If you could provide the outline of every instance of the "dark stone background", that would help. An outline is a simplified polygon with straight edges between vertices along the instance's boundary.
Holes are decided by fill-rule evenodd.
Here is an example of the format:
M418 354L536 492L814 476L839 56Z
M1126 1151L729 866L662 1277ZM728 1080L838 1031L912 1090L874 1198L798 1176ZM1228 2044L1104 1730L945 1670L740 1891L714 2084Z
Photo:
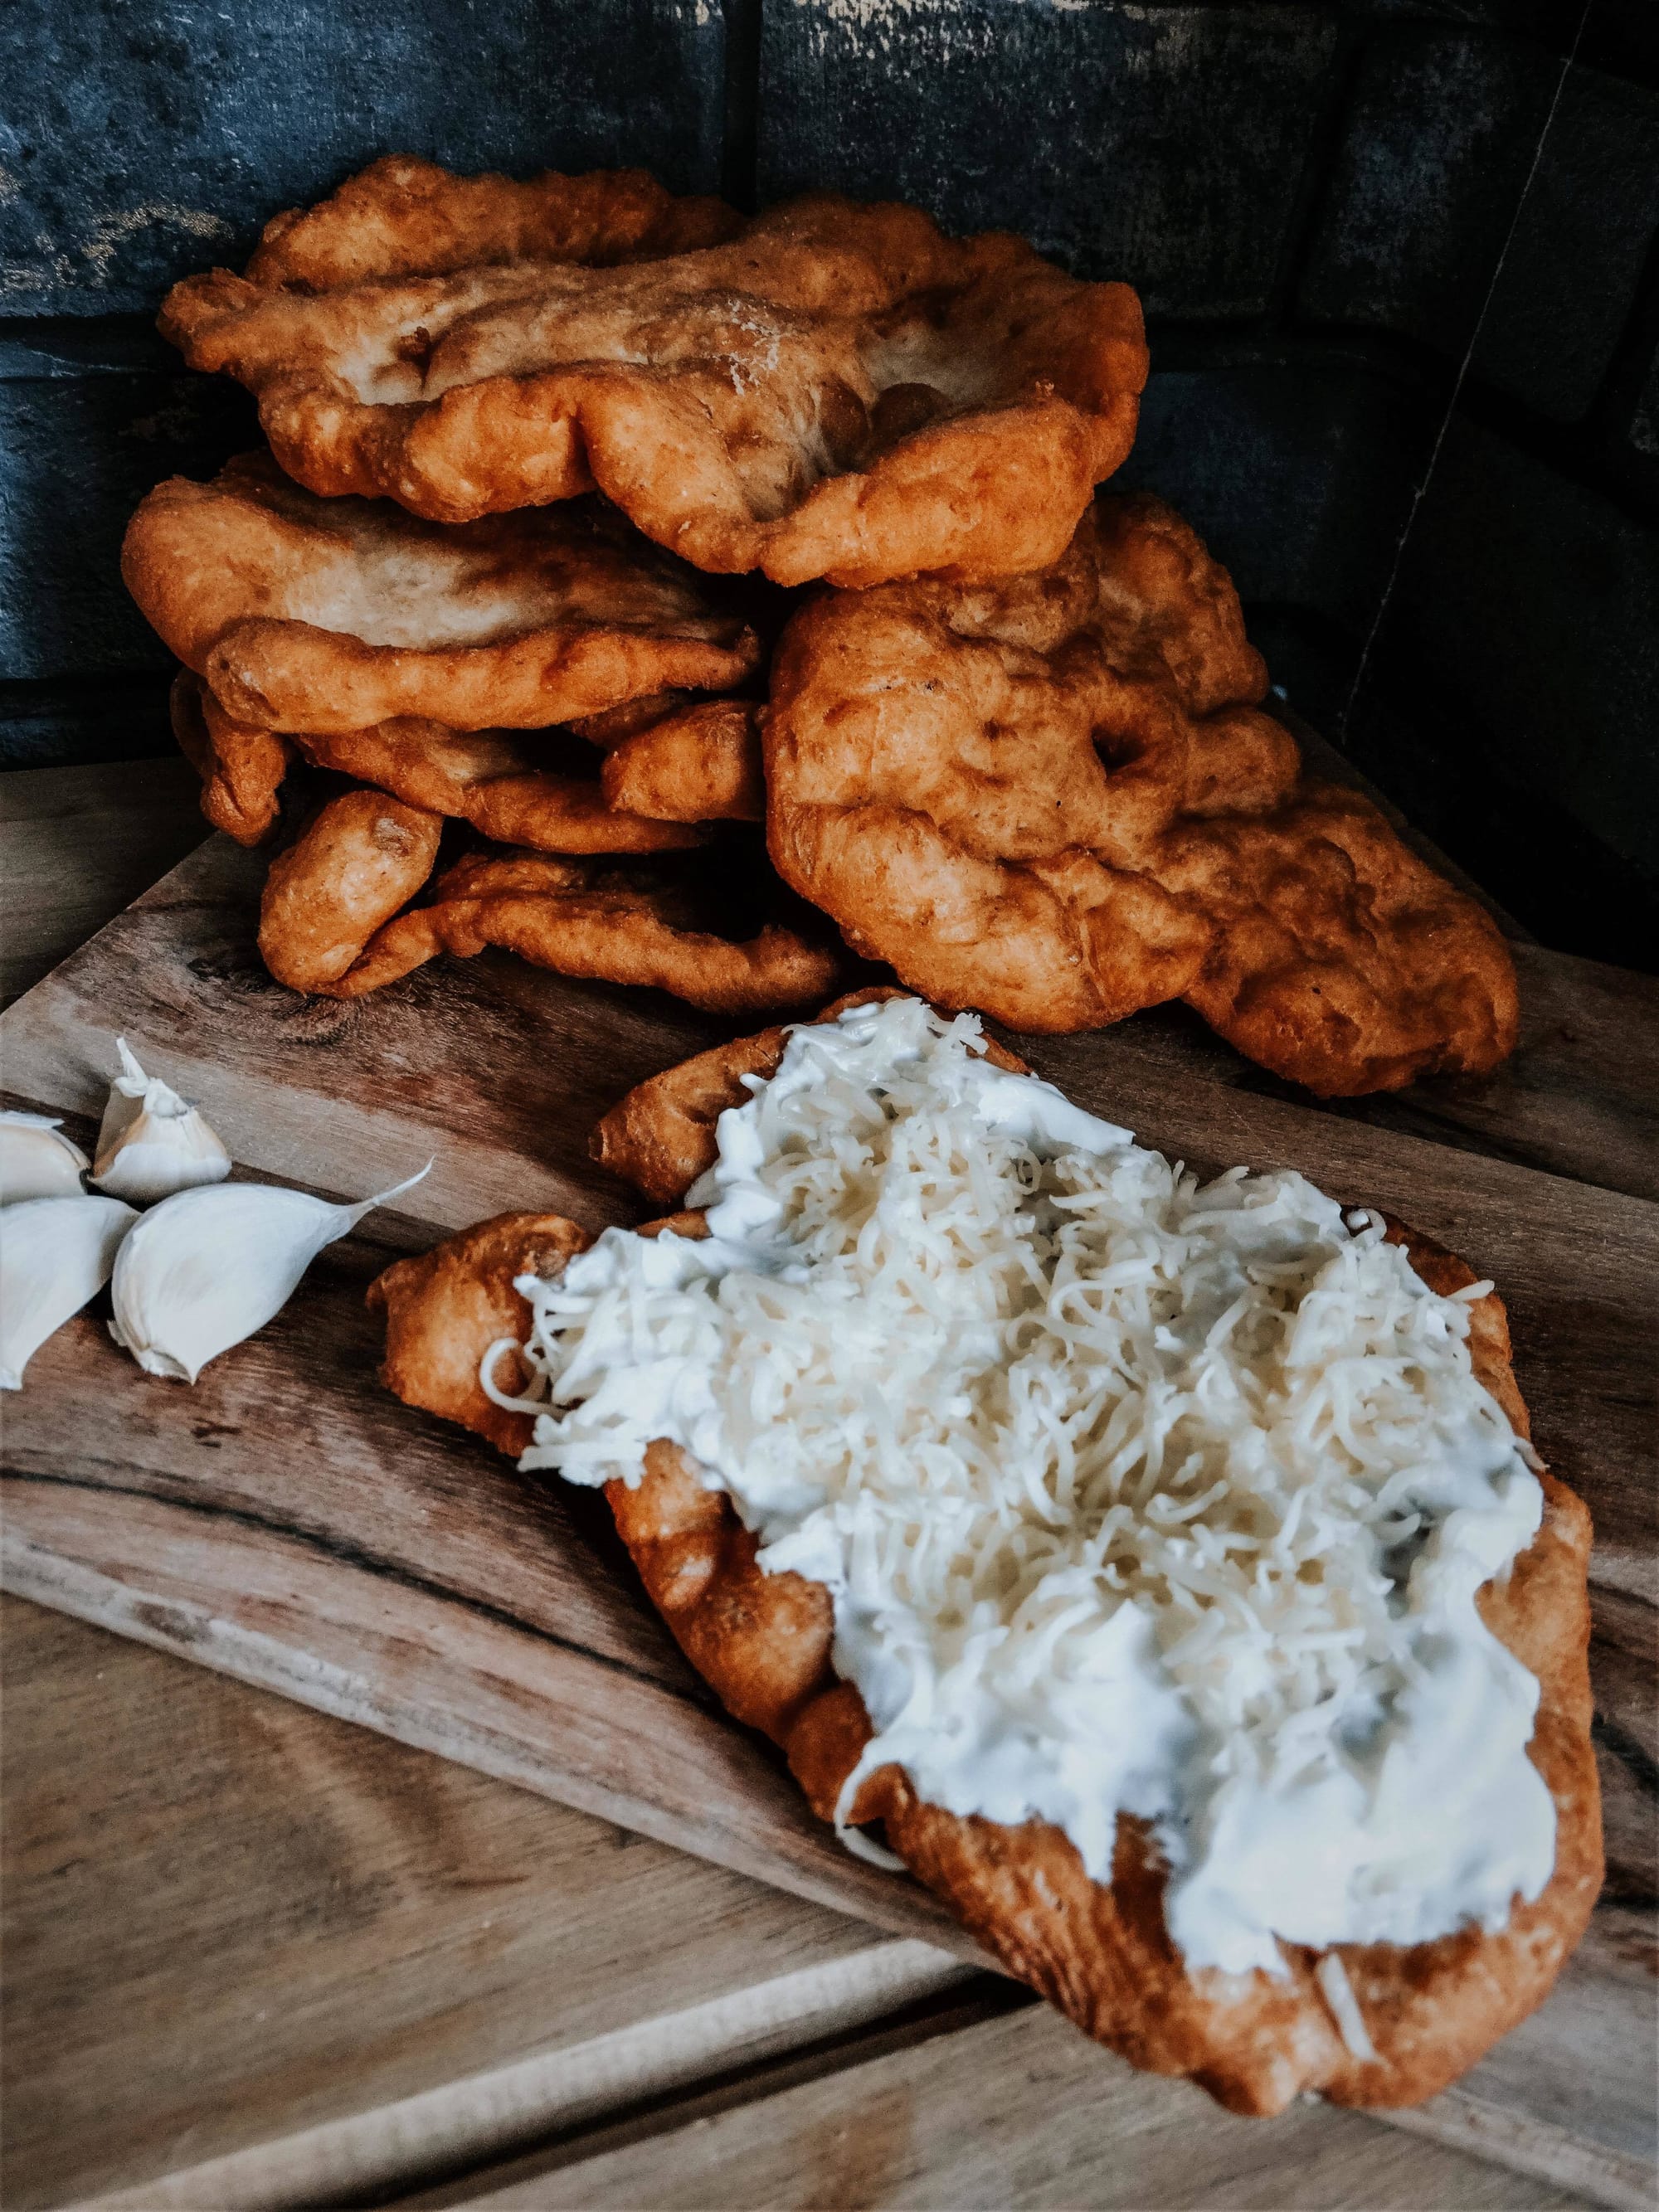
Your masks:
M954 228L1013 225L1079 273L1128 276L1146 301L1155 365L1127 479L1156 486L1185 508L1235 573L1256 635L1287 695L1548 943L1632 964L1653 965L1659 848L1659 0L7 0L0 33L0 764L94 760L164 751L167 659L122 595L115 561L125 517L149 484L175 470L200 475L254 436L252 406L234 386L185 374L150 325L166 285L209 262L239 263L270 212L319 196L380 152L408 149L465 168L645 163L678 188L720 189L750 206L814 184L915 198Z

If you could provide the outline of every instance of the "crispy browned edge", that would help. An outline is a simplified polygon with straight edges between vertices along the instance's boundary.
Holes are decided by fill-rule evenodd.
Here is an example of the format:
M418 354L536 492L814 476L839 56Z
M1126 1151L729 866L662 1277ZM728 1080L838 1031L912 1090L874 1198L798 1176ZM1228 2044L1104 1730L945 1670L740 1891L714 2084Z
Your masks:
M1313 1974L1320 1954L1286 1946L1286 1979L1187 1972L1164 1925L1164 1869L1141 1823L1121 1820L1111 1884L1091 1881L1064 1833L1036 1820L1012 1829L921 1802L900 1768L884 1767L863 1782L854 1811L860 1821L882 1820L891 1846L1010 1972L1032 1985L1089 2033L1147 2070L1189 2076L1236 2112L1269 2115L1305 2088L1356 2106L1414 2105L1452 2081L1540 2002L1583 1929L1602 1880L1602 1853L1587 1660L1589 1515L1577 1494L1544 1473L1545 1521L1505 1583L1488 1583L1480 1602L1489 1627L1540 1681L1540 1702L1529 1753L1556 1802L1556 1869L1538 1900L1517 1905L1500 1933L1468 1929L1422 1946L1336 1946L1379 2058L1358 2062L1344 2044ZM816 1813L828 1819L871 1730L860 1696L830 1667L831 1604L823 1586L757 1567L755 1541L723 1495L703 1489L676 1447L656 1443L637 1488L610 1483L606 1498L649 1595L689 1658L733 1715L781 1747ZM496 1336L522 1336L527 1311L511 1283L542 1255L560 1265L587 1239L557 1217L503 1215L386 1273L369 1296L388 1316L386 1382L402 1396L473 1426L509 1453L528 1445L530 1420L493 1407L476 1385L477 1355ZM714 1158L717 1115L749 1096L742 1078L775 1070L788 1032L779 1026L701 1054L631 1091L595 1132L595 1156L660 1203L674 1203ZM1530 1425L1512 1370L1505 1309L1494 1291L1470 1309L1474 1368L1523 1437ZM1431 1288L1447 1294L1476 1279L1462 1259L1393 1222L1388 1231ZM468 1286L466 1311L438 1313L428 1293L447 1279ZM817 1018L896 993L875 989L837 1000ZM698 1234L700 1215L657 1225ZM1024 1064L993 1045L996 1063L1019 1072Z

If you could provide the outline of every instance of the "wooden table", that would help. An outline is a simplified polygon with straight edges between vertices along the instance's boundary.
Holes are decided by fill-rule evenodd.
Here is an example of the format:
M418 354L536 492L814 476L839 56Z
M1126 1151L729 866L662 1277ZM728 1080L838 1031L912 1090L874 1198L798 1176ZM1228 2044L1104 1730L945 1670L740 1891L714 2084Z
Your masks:
M1139 2077L996 1977L586 1816L14 1598L0 1602L4 1688L4 2203L242 2207L354 2203L550 2206L1520 2206L1648 2202L1639 2160L1614 2152L1582 2170L1561 2156L1548 2116L1464 2114L1462 2145L1307 2101L1272 2124L1233 2120L1188 2087ZM203 834L181 763L21 774L0 780L5 994L27 987ZM1594 2099L1598 2072L1644 2064L1652 2008L1642 1923L1614 1904L1591 1940L1620 1964L1629 2009L1574 2018L1571 1973L1553 2003L1558 2045L1574 2054L1559 2096ZM1623 1188L1652 1139L1644 1090L1601 1026L1586 1025L1584 1096L1535 1102L1534 1147L1582 1146L1586 1113ZM1533 953L1528 981L1571 1004L1590 988L1654 1023L1652 986ZM1628 1865L1650 1810L1613 1791Z

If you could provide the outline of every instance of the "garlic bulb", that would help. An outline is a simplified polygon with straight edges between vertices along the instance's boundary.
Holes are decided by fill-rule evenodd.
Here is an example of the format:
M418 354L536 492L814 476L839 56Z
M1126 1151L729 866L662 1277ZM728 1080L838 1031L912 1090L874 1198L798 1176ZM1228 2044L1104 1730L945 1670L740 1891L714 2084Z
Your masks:
M78 1195L40 1197L8 1206L0 1214L0 1389L21 1389L24 1368L39 1346L92 1298L110 1278L122 1241L139 1217L133 1208L113 1198Z
M231 1161L226 1148L197 1109L159 1079L148 1078L123 1037L116 1042L123 1071L112 1084L100 1131L92 1182L115 1196L147 1205L192 1187L222 1182L230 1173Z
M193 1382L207 1363L258 1329L283 1309L316 1253L349 1231L368 1212L412 1187L429 1171L430 1161L416 1176L355 1205L334 1205L301 1191L253 1183L233 1183L181 1191L146 1213L122 1248L115 1266L112 1335L149 1373Z
M57 1119L22 1111L0 1111L0 1205L6 1206L41 1198L81 1194L81 1176L91 1165L82 1151L59 1133L60 1124Z

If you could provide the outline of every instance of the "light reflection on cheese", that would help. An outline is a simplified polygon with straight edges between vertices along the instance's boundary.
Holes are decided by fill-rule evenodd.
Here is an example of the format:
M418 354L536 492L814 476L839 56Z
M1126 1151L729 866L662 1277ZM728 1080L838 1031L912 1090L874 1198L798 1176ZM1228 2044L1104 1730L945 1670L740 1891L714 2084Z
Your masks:
M794 1031L776 1077L719 1122L720 1159L687 1201L709 1209L707 1242L610 1231L553 1285L528 1279L538 1417L525 1468L555 1468L574 1482L636 1481L651 1439L679 1443L762 1539L762 1564L817 1578L833 1594L836 1668L859 1686L876 1730L860 1771L896 1760L928 1801L1010 1824L1036 1814L1065 1829L1092 1875L1108 1880L1119 1812L1151 1820L1171 1868L1165 1912L1189 1966L1283 1971L1277 1941L1419 1942L1468 1923L1501 1927L1515 1896L1536 1897L1553 1867L1554 1806L1527 1755L1539 1686L1481 1624L1474 1599L1535 1534L1542 1494L1506 1418L1470 1371L1467 1298L1432 1294L1369 1217L1349 1215L1297 1174L1231 1172L1206 1185L1035 1079L997 1072L978 1053L978 1025L901 999Z

